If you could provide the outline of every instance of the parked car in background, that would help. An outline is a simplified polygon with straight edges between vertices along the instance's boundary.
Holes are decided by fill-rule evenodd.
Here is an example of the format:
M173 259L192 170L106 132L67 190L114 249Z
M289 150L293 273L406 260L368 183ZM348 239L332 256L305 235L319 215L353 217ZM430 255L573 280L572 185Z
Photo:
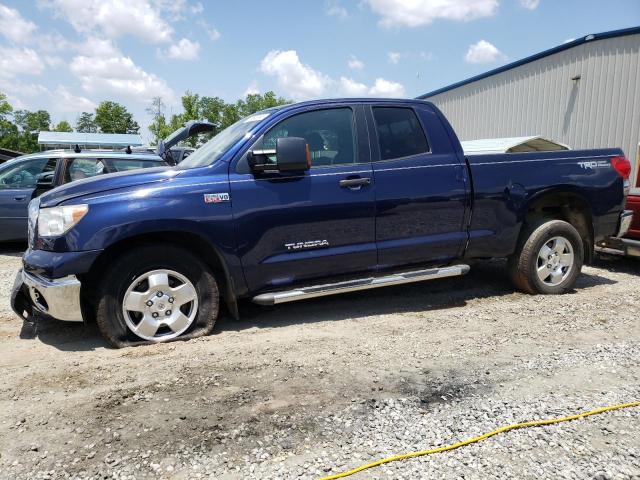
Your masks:
M245 298L263 306L346 292L466 274L475 259L508 258L508 269L517 288L532 294L561 294L572 290L584 263L591 259L594 245L606 237L625 235L629 213L624 210L629 163L618 148L465 156L458 138L443 114L432 103L417 100L339 99L306 102L268 109L243 119L218 134L175 168L107 176L64 186L33 200L29 208L29 244L10 299L14 310L22 319L42 315L66 321L96 320L100 332L114 347L192 337L211 332L223 301L233 316L238 316L237 300Z
M627 256L640 257L640 165L636 165L635 182L635 186L632 184L626 187L629 193L627 198L626 209L633 214L626 220L629 224L629 228L626 234L622 237L609 237L596 245L596 250L602 253ZM636 157L637 163L640 162L640 145L639 143Z
M114 151L86 150L79 153L73 150L52 150L21 156L0 165L0 241L24 241L27 237L28 204L30 200L55 187L74 181L108 173L121 172L142 168L161 167L168 165L166 161L154 154L127 153Z

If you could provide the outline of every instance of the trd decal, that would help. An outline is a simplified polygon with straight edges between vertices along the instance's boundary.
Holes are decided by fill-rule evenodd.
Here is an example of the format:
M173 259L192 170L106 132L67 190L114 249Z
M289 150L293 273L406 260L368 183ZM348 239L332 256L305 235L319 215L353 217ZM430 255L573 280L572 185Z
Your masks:
M207 203L215 203L228 202L230 201L230 197L229 193L213 193L211 194L204 194L204 202Z
M607 161L603 161L602 160L598 161L584 161L578 162L578 166L579 165L584 169L590 169L601 168L610 167L611 164Z
M313 241L309 241L290 243L285 244L285 246L289 251L305 249L310 249L330 246L328 240L315 240Z

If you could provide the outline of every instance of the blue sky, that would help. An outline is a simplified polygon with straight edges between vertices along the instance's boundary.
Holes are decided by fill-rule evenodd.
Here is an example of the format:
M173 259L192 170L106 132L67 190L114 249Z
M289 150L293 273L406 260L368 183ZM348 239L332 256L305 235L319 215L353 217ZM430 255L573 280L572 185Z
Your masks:
M163 96L168 113L180 111L179 96L187 90L232 101L250 92L273 90L280 95L297 100L321 97L350 96L415 96L587 34L640 25L640 0L379 0L229 1L181 0L40 0L32 2L0 0L0 87L16 108L48 109L55 120L65 119L74 124L79 111L92 110L98 102L107 98L125 104L143 127L150 121L144 110L153 96Z

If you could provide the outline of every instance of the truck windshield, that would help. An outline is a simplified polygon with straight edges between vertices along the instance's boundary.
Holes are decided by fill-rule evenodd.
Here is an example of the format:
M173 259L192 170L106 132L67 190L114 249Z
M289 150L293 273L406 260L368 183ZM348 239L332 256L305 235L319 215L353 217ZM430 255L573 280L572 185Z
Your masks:
M276 109L269 109L251 115L238 121L219 133L197 150L179 164L176 168L191 168L211 165L216 161L230 148L251 130L255 125L269 116Z

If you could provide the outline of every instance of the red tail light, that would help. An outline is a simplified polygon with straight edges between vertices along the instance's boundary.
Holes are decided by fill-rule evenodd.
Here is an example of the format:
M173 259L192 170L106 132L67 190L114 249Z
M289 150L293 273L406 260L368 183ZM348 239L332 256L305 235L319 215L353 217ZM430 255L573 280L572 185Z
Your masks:
M622 179L628 180L630 176L631 170L631 164L629 160L623 156L616 156L611 158L611 164L614 169L624 178Z

